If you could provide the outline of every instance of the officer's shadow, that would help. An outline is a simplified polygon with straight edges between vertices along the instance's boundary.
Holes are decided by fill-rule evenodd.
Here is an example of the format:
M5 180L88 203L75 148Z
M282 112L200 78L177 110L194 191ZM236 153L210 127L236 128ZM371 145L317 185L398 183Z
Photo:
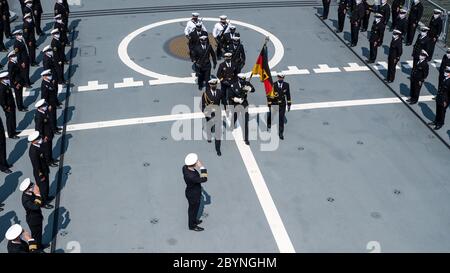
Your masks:
M75 110L75 107L73 106L71 106L67 108L67 114L66 123L70 122L73 117L73 114ZM58 117L57 124L60 126L64 125L64 111L63 114Z
M49 215L48 222L44 229L43 234L43 241L44 243L48 243L52 242L60 230L66 229L71 220L70 217L69 211L64 207L60 207L54 210L53 210L51 214ZM57 221L56 224L56 229L54 229L55 220ZM57 219L54 218L56 217Z
M34 72L30 77L31 82L35 83L41 78L41 74L44 70L43 67L39 66L41 67L36 68Z
M24 155L27 150L28 146L28 142L26 138L22 138L24 139L19 140L16 144L11 152L8 157L8 163L13 164L14 164Z
M66 134L65 137L65 143L62 143L63 139L63 137L59 137L55 145L54 144L53 154L55 157L59 157L63 155L68 150L69 144L69 140L73 137L72 134Z
M5 239L4 235L10 227L11 225L16 224L20 224L20 222L15 211L10 211L0 216L0 243Z
M410 90L409 86L405 85L407 84L401 83L400 86L400 94L404 96L410 96Z
M4 183L0 186L0 203L4 203L7 198L16 191L17 187L19 183L19 179L23 174L23 173L19 171L10 174L4 179ZM0 233L0 237L4 235Z
M412 68L407 67L409 68L404 67L406 66L401 65L400 61L399 64L401 67L402 74L403 73L409 75L411 74Z
M450 139L450 130L448 130L447 133L449 137L449 141Z
M51 30L52 28L53 30L54 22L49 22L43 27L43 31L46 32Z
M338 21L334 19L330 19L330 21L331 21L334 28L338 28Z
M56 177L55 181L51 184L49 191L51 194L52 192L54 196L57 196L64 188L67 183L68 179L70 174L71 168L70 166L64 166L63 168L58 170L58 172L55 177ZM58 188L58 181L59 177L61 177L61 181L59 189Z
M202 187L202 194L200 202L199 211L197 217L198 219L203 215L205 206L211 204L211 197Z
M390 47L386 45L381 46L383 47L384 53L385 55L389 55Z
M437 95L438 90L436 89L435 85L432 84L428 82L424 82L425 88L433 95Z
M370 54L370 52L368 48L367 47L363 47L361 48L362 52L362 56L368 58L369 58Z
M347 31L345 31L344 34L344 40L348 42L352 41L351 40L351 33Z
M419 105L424 116L430 121L434 121L435 117L435 115L431 108L426 104L422 102L421 102L417 105Z
M17 129L20 130L24 130L32 123L34 118L35 111L34 109L27 112L17 126ZM25 103L24 101L24 105L28 105L29 109L35 108L34 107L34 105L30 105L33 103L30 103L31 99L29 98L28 97Z

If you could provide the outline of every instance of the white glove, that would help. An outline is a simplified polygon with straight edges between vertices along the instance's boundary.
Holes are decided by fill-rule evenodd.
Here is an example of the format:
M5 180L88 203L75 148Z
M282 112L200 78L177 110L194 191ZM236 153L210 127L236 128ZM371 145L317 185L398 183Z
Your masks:
M249 86L244 86L243 89L244 90L248 92L250 92L252 88Z
M244 100L245 99L239 98L238 101L239 99L238 103L242 104Z
M233 101L236 103L241 103L239 102L240 100L240 99L236 97L233 97Z

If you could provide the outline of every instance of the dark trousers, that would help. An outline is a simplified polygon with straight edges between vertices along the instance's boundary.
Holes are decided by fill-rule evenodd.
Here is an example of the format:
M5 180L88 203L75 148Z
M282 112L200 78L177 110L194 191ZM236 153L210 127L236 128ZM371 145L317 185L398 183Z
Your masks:
M12 36L11 31L10 24L10 20L9 16L5 15L2 19L3 26L5 35L5 37L10 38Z
M238 120L238 116L243 116L241 115L244 114L244 137L244 141L248 141L248 127L249 119L248 106L247 108L246 106L245 111L237 111L234 112L234 122L233 120L234 127L235 129L237 118ZM242 129L242 119L240 122L241 127ZM245 113L246 114L242 113L245 112Z
M343 11L339 10L338 11L338 31L341 32L342 32L345 24L345 17L346 15Z
M0 50L6 50L6 46L4 44L4 40L3 33L4 35L4 30L3 26L0 26Z
M413 102L417 102L419 98L420 93L423 83L422 81L422 84L420 84L418 79L412 78L411 77L410 84L410 93L411 101Z
M351 44L353 45L357 45L359 36L360 26L360 22L353 22L351 26Z
M390 81L394 81L395 79L396 71L396 67L399 60L399 59L391 57L388 57L388 67L387 80Z
M27 63L25 64L25 68L20 67L20 72L21 78L25 81L25 85L31 85L31 82L29 76L30 69L30 65L31 64Z
M399 14L396 9L392 8L391 7L392 19L392 23L390 29L390 31L393 31L394 27L395 26L396 26L398 20L398 16Z
M55 67L57 79L58 84L63 84L65 80L64 77L64 64L61 64L55 63ZM64 61L63 59L62 61Z
M215 120L215 113L211 113L211 117L205 117L206 119L206 124L207 140L211 140L211 133L213 132L215 135L215 148L216 152L220 152L221 142L221 122L217 122ZM221 119L217 119L219 120L221 121ZM221 114L218 115L221 116Z
M6 121L8 136L9 137L15 136L16 134L16 111L15 107L11 107L11 111L5 111Z
M375 61L377 57L378 48L378 44L376 47L374 42L370 42L370 55L369 60L371 61Z
M14 88L15 97L17 109L20 110L24 109L25 108L23 102L23 87L21 86L20 88L16 88L16 86L12 87Z
M42 174L40 177L34 170L34 177L39 188L42 200L44 204L48 201L49 193L49 174ZM43 178L43 182L42 180Z
M429 52L427 52L429 55L429 61L431 61L431 58L432 60L434 54L435 48L437 41L438 38L437 37L435 42L434 39L431 39L430 41L429 48Z
M222 51L224 46L222 42L216 39L217 46L216 53L217 59L221 59L222 57L223 52Z
M282 136L284 132L285 113L286 109L286 105L282 105L273 105L278 107L278 109L276 112L275 107L269 106L269 111L267 117L267 127L270 128L271 128L272 120L272 113L276 114L278 111L278 123L279 135Z
M4 134L4 130L3 132L0 132L1 133L4 135L0 136L0 171L4 171L8 169L9 167L9 165L7 161L6 146L6 140Z
M369 10L368 12L366 9L365 14L362 21L362 29L366 31L368 29L369 25L371 11Z
M50 120L52 126L52 130L55 131L57 130L57 106L55 105L51 105L51 111L49 108Z
M199 89L202 89L204 87L205 87L206 82L210 80L211 70L211 65L207 65L205 66L200 67L202 68L198 68L198 85Z
M27 223L30 229L32 238L34 239L39 249L42 245L42 222L41 222L38 224L35 223L31 224L27 221Z
M200 202L201 196L195 197L197 196L192 196L186 195L186 197L188 201L189 206L188 207L188 224L189 228L193 228L197 226L198 218L197 218L200 206Z
M49 164L53 162L53 156L52 151L53 143L52 138L48 138L48 140L43 142L41 145L42 145L44 151L44 155L47 162L47 164Z
M444 102L445 103L441 97L439 95L436 99L436 116L434 121L435 125L442 126L440 125L444 125L445 121L445 117L446 113L447 105L444 106Z
M35 27L37 35L41 35L42 34L41 23L41 17L42 13L38 13L34 14L34 19Z
M323 13L322 15L323 19L327 19L329 13L330 5L330 1L332 0L322 0L323 6Z
M28 43L29 55L30 59L30 63L32 64L36 63L36 47L34 46L30 46Z
M414 27L412 23L408 23L408 27L406 39L406 44L412 44L412 43L414 39L415 33L417 28L417 24L416 23Z

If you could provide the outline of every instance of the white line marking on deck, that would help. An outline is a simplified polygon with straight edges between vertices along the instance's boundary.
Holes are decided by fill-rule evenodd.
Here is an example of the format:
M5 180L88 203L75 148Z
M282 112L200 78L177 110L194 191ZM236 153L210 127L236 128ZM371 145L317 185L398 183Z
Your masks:
M333 73L340 72L342 71L338 68L337 67L331 68L326 64L318 64L319 68L313 69L314 72L319 74L322 73Z
M402 66L407 69L412 69L413 65L413 61L411 60L403 62L402 61Z
M88 81L88 84L85 86L79 86L78 88L78 92L93 91L99 90L103 90L108 89L108 84L99 84L99 82L97 81Z
M119 83L114 83L114 88L122 88L135 87L139 87L144 85L143 81L134 81L134 79L132 78L125 78L124 77L123 82Z
M347 63L350 65L347 67L343 67L344 70L348 72L367 71L368 71L371 69L365 65L360 65L356 63Z
M306 69L300 69L296 66L288 66L288 70L281 71L286 75L305 75L310 74L310 71ZM275 73L271 75L276 75Z

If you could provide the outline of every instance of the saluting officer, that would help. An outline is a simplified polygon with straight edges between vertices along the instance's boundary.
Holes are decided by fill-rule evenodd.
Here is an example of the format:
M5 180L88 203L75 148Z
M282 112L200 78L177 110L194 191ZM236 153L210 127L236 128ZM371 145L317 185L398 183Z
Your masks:
M428 124L430 125L435 125L434 130L439 130L444 125L445 121L446 109L447 109L450 97L450 67L447 66L444 73L444 79L442 83L439 88L438 93L436 97L436 113L435 120L432 122Z
M15 35L14 50L17 56L21 71L21 76L25 83L25 87L30 88L31 86L31 82L29 77L30 67L30 59L28 46L24 39L22 30L17 30L13 32L13 35Z
M41 26L41 19L43 11L42 7L41 0L33 0L33 17L35 25L36 34L40 36L44 34L43 33Z
M431 60L434 54L435 46L442 32L443 26L443 22L441 16L442 11L439 9L434 9L434 13L429 23L429 27L430 31L429 30L430 41L429 50L428 52Z
M11 84L14 90L16 103L17 107L18 110L24 112L28 111L27 107L24 106L23 99L23 90L24 82L20 74L20 68L15 51L11 51L8 55L8 71L10 80L10 84Z
M53 122L53 118L49 111L49 107L47 103L43 98L36 103L36 110L34 119L35 123L35 130L39 132L40 136L43 141L41 147L44 153L47 165L53 167L57 167L58 160L54 159L52 155L53 142L52 142L54 135Z
M330 5L331 0L322 0L323 8L323 12L322 16L319 17L324 20L328 18L329 11Z
M53 38L51 42L51 46L53 51L53 56L55 63L56 72L58 84L67 84L67 82L64 77L64 65L67 61L66 62L65 51L64 46L60 40L60 34L58 29L55 29L51 31Z
M241 73L232 81L227 91L228 105L231 105L231 109L233 114L233 128L235 128L237 120L239 116L244 119L244 127L241 122L241 127L244 131L244 141L246 145L249 145L249 137L248 139L249 132L248 128L249 118L248 108L249 104L247 99L248 93L252 93L255 92L255 88L250 82L246 80L246 75L243 73Z
M32 18L32 14L31 13L27 13L24 17L23 28L23 37L26 43L28 48L28 52L31 64L31 66L37 66L36 59L36 47L37 47L35 35L35 26Z
M408 29L406 39L406 46L410 46L412 43L414 39L415 33L418 25L422 17L424 8L420 0L414 0L412 7L410 9L408 20Z
M359 32L361 27L361 23L365 13L365 8L362 2L362 0L356 0L356 4L353 9L350 19L351 25L351 41L350 46L353 47L357 45L359 36Z
M391 8L392 18L392 22L390 30L392 32L397 24L398 17L400 12L400 9L404 6L405 2L405 0L393 0ZM405 33L407 32L403 32L401 33Z
M415 65L419 59L419 56L423 50L427 52L427 56L430 48L430 42L431 44L430 38L428 35L429 28L427 27L422 27L421 32L421 33L418 37L414 46L412 54L413 58L413 64Z
M29 149L29 157L32 165L34 178L40 190L42 200L44 204L44 208L53 208L48 202L54 197L49 197L49 175L50 171L47 162L43 147L42 148L43 141L38 131L33 131L28 137L28 141L31 143Z
M278 107L278 114L279 120L278 124L279 128L279 135L280 139L284 140L284 127L286 108L290 111L291 106L291 102L290 87L288 83L284 81L285 75L281 73L277 74L278 80L273 86L274 92L274 98L268 97L268 102L269 110L267 118L267 125L268 131L271 127L272 115L272 111L274 110L272 106Z
M9 169L13 166L7 162L6 145L6 141L5 132L2 120L0 117L0 171L5 173L8 174L12 173L13 172ZM1 208L1 203L0 206Z
M345 17L347 13L349 6L349 0L339 0L338 13L338 27L336 31L336 33L341 33L343 30L345 22Z
M408 29L408 24L407 11L404 9L400 9L398 17L395 22L394 25L394 29L396 29L403 33L401 34L406 37Z
M41 72L42 79L41 86L41 99L44 99L48 106L48 110L50 118L51 127L54 134L61 135L61 129L57 127L57 110L59 103L57 96L58 94L58 85L53 82L52 73L50 69Z
M217 46L216 52L217 56L217 58L219 61L222 57L224 45L224 35L229 32L230 32L229 26L229 22L226 15L222 15L219 17L220 21L214 25L213 32L212 31L213 36L216 40Z
M32 238L34 238L39 249L42 249L42 234L43 216L41 208L43 204L40 194L39 187L31 182L30 178L26 178L20 185L19 189L22 193L22 204L26 212L26 221L30 229Z
M205 115L206 123L207 141L211 144L211 132L215 133L215 147L217 155L221 157L221 146L222 126L221 103L225 109L227 104L226 99L226 95L221 90L217 88L218 83L218 79L212 79L208 82L210 87L206 89L202 96L202 111Z
M450 65L450 48L447 48L446 54L444 54L443 58L442 58L439 70L439 76L438 80L439 80L438 86L438 90L439 90L441 85L443 82L445 78L445 73L446 67L449 67Z
M226 52L228 52L232 53L232 63L234 63L237 67L237 73L241 73L242 70L245 65L246 59L245 50L243 45L240 41L240 37L239 36L235 36L234 35L232 44L231 44L226 47Z
M414 66L411 73L410 80L411 83L410 88L410 98L406 100L410 105L417 103L419 98L420 92L421 89L423 84L429 73L429 66L427 62L428 58L428 53L424 50L422 50L422 51L417 62Z
M16 131L16 110L15 103L12 90L10 85L9 74L8 72L2 72L0 75L0 104L3 109L5 113L8 136L11 139L19 139L18 134L20 133Z
M202 30L202 25L204 25L200 22L199 21L196 25L195 29L193 31L192 30L188 36L188 45L190 56L192 63L194 60L193 55L196 47L201 45L200 41L200 37L206 36L207 37L208 37L208 33L207 32ZM209 45L209 39L206 39L206 40Z
M396 68L397 65L403 52L403 48L402 41L403 43L402 34L399 30L395 29L393 32L392 39L390 46L388 60L388 71L386 80L388 83L392 83L395 80Z
M371 31L369 39L370 45L370 55L368 60L366 61L369 63L374 63L376 59L377 55L378 47L382 45L383 41L382 40L386 26L383 21L383 15L379 13L376 13L374 22L372 25Z
M197 24L202 22L199 19L199 13L193 11L191 20L188 21L185 28L184 33L187 39L188 37L189 39L189 34L195 29ZM202 24L201 27L202 31L207 31L206 27Z
M197 73L198 89L202 90L205 85L205 82L210 79L211 71L211 64L210 57L213 61L213 67L215 70L217 63L216 57L214 51L211 46L207 41L208 37L206 36L200 36L200 45L195 48L193 56L195 69Z
M238 73L238 69L236 65L232 61L232 53L228 52L223 55L225 56L224 57L225 61L220 64L217 71L217 78L220 80L221 84L221 89L223 93L226 93L232 82L237 77Z
M0 14L3 27L3 30L6 38L11 38L12 34L11 35L10 20L10 12L9 5L7 0L0 0L0 9L1 13Z
M207 182L208 178L208 174L206 169L198 158L198 155L194 153L189 153L185 158L185 164L182 169L183 176L186 184L185 195L188 201L188 226L189 230L199 231L203 231L205 229L197 225L202 223L198 216L200 205L202 188L201 183ZM200 174L196 169L196 168L200 169Z
M6 231L5 237L8 242L7 247L8 253L27 253L34 252L38 251L38 247L35 241L28 232L24 230L19 224L14 224Z

